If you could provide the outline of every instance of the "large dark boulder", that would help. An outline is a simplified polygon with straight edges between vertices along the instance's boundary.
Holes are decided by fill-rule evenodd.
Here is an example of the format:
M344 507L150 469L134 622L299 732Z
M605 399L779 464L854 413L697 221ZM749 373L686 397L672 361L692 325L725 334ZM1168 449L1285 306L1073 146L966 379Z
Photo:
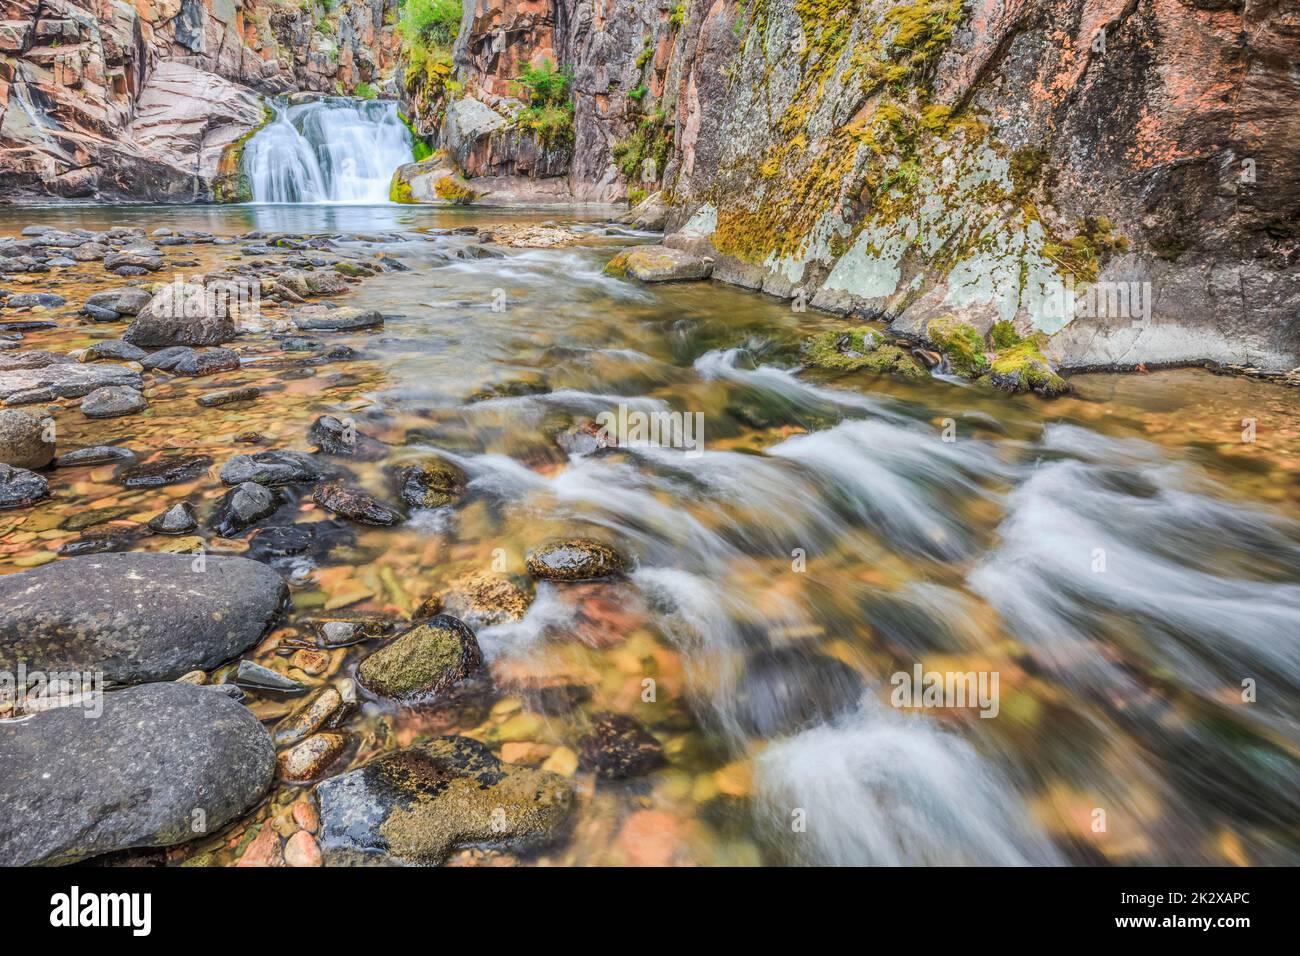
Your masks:
M14 670L21 661L31 670L98 670L112 683L131 683L172 679L195 669L209 670L232 659L259 641L286 600L287 590L279 575L261 563L238 557L175 555L155 553L112 553L68 559L0 578L0 669Z
M0 865L66 864L103 853L136 847L170 846L213 833L257 803L271 784L275 763L274 750L267 732L249 710L217 688L161 682L107 693L99 700L103 713L92 719L93 708L79 704L41 712L27 720L0 725Z

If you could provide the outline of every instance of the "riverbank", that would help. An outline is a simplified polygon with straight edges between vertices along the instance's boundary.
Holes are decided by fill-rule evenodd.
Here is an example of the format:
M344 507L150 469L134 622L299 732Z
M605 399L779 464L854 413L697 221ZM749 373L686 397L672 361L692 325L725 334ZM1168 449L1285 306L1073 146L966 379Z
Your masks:
M52 364L136 376L147 408L118 417L88 418L75 394L8 407L53 420L54 464L29 466L49 495L0 514L0 651L44 672L78 663L27 644L35 617L83 636L78 651L121 685L103 696L105 721L36 714L2 732L40 731L20 749L0 735L11 768L110 748L76 772L103 776L102 843L46 847L51 860L158 842L124 858L193 865L299 865L367 860L487 864L1026 863L1270 863L1294 861L1294 693L1242 701L1241 678L1290 689L1300 555L1300 449L1295 390L1193 370L1071 375L1072 394L1048 400L955 380L803 368L805 342L845 326L840 318L718 283L645 284L603 273L617 253L652 238L600 217L559 219L578 238L558 248L518 248L480 236L557 216L448 207L244 207L2 209L0 234L37 222L94 232L116 225L121 246L162 264L148 275L115 276L102 258L11 275L2 285L12 295L58 295L64 303L3 310L12 347L0 352L0 381L23 354L48 353ZM125 287L223 273L257 281L261 301L232 337L158 365L156 339L128 350L136 317L85 315L90 297ZM925 670L1000 674L999 717L963 708L910 712L890 707L890 674ZM592 423L617 409L704 415L702 455L668 447L602 447ZM384 783L396 777L500 786L453 814L433 793L414 794L415 812L394 815ZM38 779L16 771L6 778L4 827L22 841ZM205 600L242 609L225 627L202 629L182 596L194 577ZM153 780L156 816L132 816L108 780ZM195 780L218 787L199 830L191 828ZM366 811L367 851L338 823ZM141 707L167 717L152 734L132 732ZM548 794L537 812L515 802L528 787ZM125 587L136 576L151 582L149 603ZM157 774L182 756L194 778Z

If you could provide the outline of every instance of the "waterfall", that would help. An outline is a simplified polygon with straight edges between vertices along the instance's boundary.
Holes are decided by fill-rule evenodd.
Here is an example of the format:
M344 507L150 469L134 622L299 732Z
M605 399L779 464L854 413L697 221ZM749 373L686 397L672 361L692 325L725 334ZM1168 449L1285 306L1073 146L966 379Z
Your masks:
M291 105L283 100L272 103L276 118L250 139L244 151L244 164L256 203L313 203L366 204L388 203L391 177L397 166L413 161L410 133L398 117L396 103L329 97Z

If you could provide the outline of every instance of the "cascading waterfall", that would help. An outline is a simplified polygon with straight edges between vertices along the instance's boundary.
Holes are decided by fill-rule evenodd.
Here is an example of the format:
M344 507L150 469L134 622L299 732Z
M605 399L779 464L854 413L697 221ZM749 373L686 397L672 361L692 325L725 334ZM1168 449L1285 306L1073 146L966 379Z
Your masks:
M387 204L392 173L400 165L414 161L410 134L398 116L396 103L330 97L292 105L282 101L272 103L276 119L251 138L244 151L244 163L255 202L271 204L296 203Z

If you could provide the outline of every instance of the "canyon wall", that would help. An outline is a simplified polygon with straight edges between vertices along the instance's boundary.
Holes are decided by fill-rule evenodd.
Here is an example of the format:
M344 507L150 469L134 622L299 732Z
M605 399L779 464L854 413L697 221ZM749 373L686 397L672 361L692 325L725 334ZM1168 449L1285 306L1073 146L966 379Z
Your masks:
M608 0L468 0L455 49L455 83L432 127L477 186L492 190L494 173L521 179L510 119L520 69L551 58L572 73L571 162L561 170L524 164L523 179L583 201L659 193L675 245L715 256L715 277L832 310L888 320L896 331L924 339L929 320L949 314L983 329L1001 318L1051 336L1050 352L1067 367L1124 366L1209 359L1276 368L1300 363L1300 112L1300 7L1287 0ZM503 119L483 124L482 104ZM530 195L511 181L505 197ZM448 122L473 113L475 125Z
M234 148L265 120L258 95L301 90L352 93L363 83L377 86L390 79L398 48L392 27L399 0L362 0L339 7L285 0L25 0L0 0L0 200L31 201L54 198L176 202L230 200L240 193Z

